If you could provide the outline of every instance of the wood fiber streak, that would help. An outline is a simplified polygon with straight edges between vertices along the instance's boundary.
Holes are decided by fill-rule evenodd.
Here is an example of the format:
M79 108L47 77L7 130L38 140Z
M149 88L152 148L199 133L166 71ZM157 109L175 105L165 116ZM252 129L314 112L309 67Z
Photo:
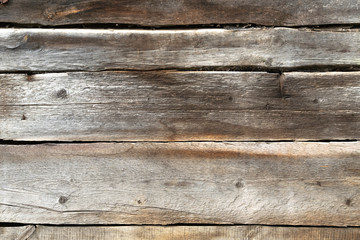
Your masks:
M205 143L185 142L187 143L122 143L31 145L0 145L0 204L0 222L42 223L47 224L155 224L196 223L216 224L229 223L277 225L301 225L358 226L360 213L360 150L358 142L332 143Z
M159 71L155 72L82 72L26 75L22 74L0 74L0 139L39 141L43 140L58 141L144 141L229 140L286 140L359 139L360 99L359 94L360 72L346 73L337 72L321 73L285 73L281 76L272 73L250 72L177 72Z
M312 31L308 29L264 28L257 28L253 29L228 30L220 29L176 30L118 30L62 29L0 29L0 71L16 72L21 71L66 71L87 70L91 71L120 69L125 70L130 69L135 70L176 69L211 67L244 67L277 69L319 67L342 68L360 67L360 34L359 30L339 31Z
M309 227L279 227L257 226L163 226L132 226L110 227L64 227L46 226L38 225L34 233L26 240L72 240L76 239L89 240L151 240L155 239L162 240L181 240L185 239L190 240L256 240L264 239L269 240L323 240L346 239L360 239L360 229L352 227L348 228ZM16 235L12 238L5 238L9 236L1 233L1 229L8 231L18 230L13 227L0 228L0 239L15 239Z
M59 25L93 23L104 23L131 24L149 26L205 24L223 24L246 23L283 26L306 25L339 24L349 24L360 23L359 2L352 0L306 0L302 1L288 0L229 0L225 1L219 0L206 1L200 0L185 1L171 0L158 1L154 0L143 1L139 0L109 0L67 0L61 1L39 0L35 2L30 0L10 0L6 5L0 5L0 22L24 24Z

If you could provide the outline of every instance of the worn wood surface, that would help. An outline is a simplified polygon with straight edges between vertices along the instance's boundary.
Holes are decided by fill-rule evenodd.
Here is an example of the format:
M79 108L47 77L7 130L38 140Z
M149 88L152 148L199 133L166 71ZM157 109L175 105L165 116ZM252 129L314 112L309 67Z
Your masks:
M360 72L346 73L335 72L325 73L305 73L297 72L278 74L254 72L132 72L62 73L27 75L23 74L0 74L0 139L37 141L42 140L128 141L223 140L282 140L359 139L360 130L360 76Z
M360 239L360 229L352 227L348 228L309 227L281 227L259 226L165 226L148 226L92 227L64 227L46 226L38 225L33 233L26 240L76 240L80 239L87 240L151 240L155 239L162 240L259 240L327 240ZM0 228L0 239L13 240L23 240L26 238L15 238L21 235L12 235L9 237L3 233L12 231L17 232L19 227L11 227ZM20 227L22 229L27 227Z
M0 225L0 239L3 240L26 240L30 239L29 237L33 234L35 230L35 226L30 226L32 225L26 226L19 226L13 227L15 226L9 227L11 226L5 227L4 227Z
M145 1L137 0L130 1L124 0L113 1L105 0L69 0L61 1L39 0L35 2L30 0L10 0L8 3L0 6L0 22L28 24L57 25L91 23L111 23L143 25L147 26L204 24L251 23L267 25L284 25L288 26L299 25L342 24L349 24L360 23L360 3L355 0L306 0L302 1L288 0L269 0L265 1L259 0L229 0L225 1L219 0L206 1L198 0L187 1L169 0L162 1L150 0Z
M360 67L360 34L359 30L345 31L324 31L320 32L303 29L269 28L257 28L253 29L228 30L220 29L182 30L113 30L67 29L0 29L0 71L37 71L98 70L129 69L145 70L154 69L168 69L210 67L227 67L232 66L270 68L281 68L348 67Z
M0 145L0 168L0 222L7 222L62 224L162 224L185 223L231 223L281 225L301 225L358 226L360 214L360 146L358 142L334 143L211 143L188 142L184 143L109 143L87 144L23 145Z

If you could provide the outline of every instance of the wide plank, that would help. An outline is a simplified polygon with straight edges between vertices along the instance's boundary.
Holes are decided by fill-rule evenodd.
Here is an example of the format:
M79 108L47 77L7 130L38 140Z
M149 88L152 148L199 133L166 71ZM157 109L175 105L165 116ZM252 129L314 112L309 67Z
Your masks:
M305 142L266 143L262 142L240 143L182 142L184 143L108 143L84 144L0 145L0 153L0 222L59 224L160 224L193 223L291 225L359 226L360 208L360 144L356 142L337 142L325 143Z
M287 227L265 226L254 226L250 225L246 226L106 226L90 227L74 226L70 227L58 226L48 226L38 225L32 235L30 235L26 240L76 240L80 239L85 240L152 240L156 239L167 240L178 240L182 239L191 240L267 240L333 240L335 239L348 240L360 239L360 228L354 227L341 228L319 227ZM1 229L8 231L12 231L15 227L0 228L0 239L15 240L20 239L15 236L11 238L1 233Z
M360 130L360 72L346 72L312 73L292 72L282 74L254 72L191 72L157 71L155 72L75 72L27 75L23 74L0 74L0 139L37 141L41 140L86 141L139 141L234 140L308 140L331 139L359 139Z
M0 22L23 24L62 25L71 24L98 23L132 24L148 26L211 24L225 24L248 23L281 26L336 24L349 24L360 23L359 2L354 0L305 0L301 1L289 0L240 0L229 0L225 1L219 0L206 1L198 0L187 1L169 0L158 1L154 0L134 0L130 1L126 0L67 0L59 1L39 0L35 2L30 0L10 0L5 4L0 6Z
M231 30L219 29L175 30L121 30L79 29L0 29L0 71L12 72L23 71L66 71L87 70L91 71L102 70L125 70L178 69L212 67L227 67L281 69L324 67L339 68L359 68L360 34L359 30L339 31L312 31L308 29L266 28L256 28L254 29L235 29Z

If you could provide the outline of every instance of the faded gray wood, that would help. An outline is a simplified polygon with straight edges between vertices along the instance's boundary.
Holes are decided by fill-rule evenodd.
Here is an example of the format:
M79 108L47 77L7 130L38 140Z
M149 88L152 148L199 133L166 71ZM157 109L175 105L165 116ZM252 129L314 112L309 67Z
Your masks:
M121 143L26 145L0 145L0 213L0 222L7 222L62 224L122 224L231 223L281 225L301 225L358 226L360 213L360 146L358 142L334 143L209 143L188 142L184 143Z
M360 23L360 2L352 0L306 0L302 1L286 0L243 0L239 1L233 0L222 1L218 0L207 1L197 0L188 1L168 0L163 1L149 0L145 1L135 0L130 1L122 0L118 1L100 0L70 0L60 1L38 0L36 2L28 0L10 0L7 4L0 6L0 22L28 24L57 25L91 23L114 23L144 25L148 26L202 24L253 23L267 25L285 25L289 26L298 25L343 24L349 24Z
M28 75L20 74L0 74L0 139L17 140L54 140L117 141L232 140L281 140L358 139L360 126L360 73L305 73L295 72L282 75L256 72L135 72L61 73Z
M27 105L53 105L76 104L115 104L123 109L140 110L218 110L301 110L305 111L316 110L360 110L360 72L325 72L319 73L291 72L280 75L275 73L249 72L191 72L167 71L145 72L132 71L128 72L113 72L77 72L42 74L29 75L23 74L0 74L0 106Z
M26 240L30 239L29 237L34 233L35 229L35 227L30 225L28 226L24 226L8 227L4 227L0 226L0 239L3 240Z
M148 70L153 69L198 68L205 67L221 67L238 66L242 67L279 68L340 67L360 67L360 34L359 30L345 31L325 31L319 32L306 29L299 29L274 28L268 29L257 28L253 29L230 30L218 29L182 30L106 30L72 29L0 29L0 71L36 71L99 70L128 69Z
M130 239L135 240L151 240L155 239L168 240L178 240L182 239L193 240L262 240L331 240L338 239L345 240L360 239L360 229L355 227L343 228L315 227L281 227L259 226L141 226L99 227L59 227L38 225L35 232L27 240L73 240L77 239L88 240L126 240ZM13 227L2 228L9 231L13 230ZM0 239L5 239L3 236L0 231ZM8 240L13 240L16 238L6 238Z

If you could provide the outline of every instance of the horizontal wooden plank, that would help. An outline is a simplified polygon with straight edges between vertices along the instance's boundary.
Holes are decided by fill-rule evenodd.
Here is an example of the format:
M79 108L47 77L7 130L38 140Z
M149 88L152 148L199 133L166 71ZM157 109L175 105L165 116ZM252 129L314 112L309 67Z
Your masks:
M360 110L360 72L323 72L319 73L291 72L281 74L260 72L213 72L199 71L195 72L165 71L144 72L132 71L109 71L105 72L72 72L28 75L24 74L0 74L0 106L29 105L98 104L116 104L123 109L140 110L203 110L302 110L306 111L315 110Z
M219 29L181 30L106 30L72 29L0 29L0 55L2 56L0 64L0 71L52 71L87 70L138 69L142 70L208 67L244 66L270 68L291 68L315 66L350 67L360 67L360 60L358 53L360 49L360 32L356 30L340 32L333 32L329 31L321 32L300 29L272 28L257 28L253 29L227 30Z
M58 25L92 23L110 23L131 24L151 26L171 25L206 24L250 23L268 25L284 25L288 26L299 25L342 24L349 24L360 23L359 1L350 0L307 0L301 1L287 0L283 1L275 0L244 0L240 1L232 0L223 1L219 0L205 1L200 0L184 1L168 0L162 1L150 0L144 1L136 0L130 1L122 0L118 1L100 0L71 0L59 1L37 0L35 5L31 0L10 0L7 4L0 6L0 22L5 22L27 24Z
M209 143L187 142L185 143L108 143L86 144L24 145L0 145L0 153L0 197L0 221L5 222L60 224L163 224L186 223L230 223L280 225L303 225L358 226L360 213L360 161L360 142L306 143L259 143Z
M360 130L360 76L360 72L346 73L304 73L298 72L279 74L252 72L174 72L161 71L157 72L94 72L39 74L28 76L24 74L0 74L0 139L16 140L113 141L143 141L228 140L295 140L342 139L359 139Z
M9 227L2 227L0 224L0 239L5 240L26 240L31 239L27 237L29 237L33 234L35 230L35 226L30 226L32 225L26 226L19 226L13 227L15 226Z
M217 240L221 239L234 240L259 240L263 239L270 240L331 240L336 239L347 240L360 239L360 229L355 227L341 228L317 227L281 227L259 226L140 226L82 227L78 226L74 227L62 227L38 225L33 233L27 240L73 240L77 239L86 240L92 240L96 239L107 240L125 240L129 239L136 240L151 240L155 239L168 240L186 239L189 240ZM10 231L15 230L16 232L18 227L0 228L0 239L6 239L13 240L21 238L7 238L7 235L1 234L1 230Z

